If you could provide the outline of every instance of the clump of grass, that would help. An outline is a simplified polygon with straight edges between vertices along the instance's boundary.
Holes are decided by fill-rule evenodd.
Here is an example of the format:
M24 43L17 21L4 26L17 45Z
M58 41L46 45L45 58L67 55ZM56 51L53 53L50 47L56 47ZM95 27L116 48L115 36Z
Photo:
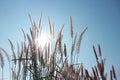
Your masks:
M48 22L50 31L50 35L52 39L50 39L54 41L54 44L50 43L42 49L41 46L37 46L36 38L37 40L38 36L41 36L42 24L42 15L40 18L38 26L36 24L32 19L32 18L29 14L29 17L31 25L30 30L30 34L28 34L22 29L21 28L24 38L23 42L17 43L17 52L15 52L14 47L14 46L11 40L9 38L8 40L10 44L13 55L12 60L14 63L13 65L12 63L12 68L10 68L12 73L12 80L29 80L27 79L34 80L76 80L107 80L107 77L105 71L105 60L106 59L102 58L102 54L100 44L98 44L98 55L95 47L94 45L93 48L93 49L96 60L96 65L95 65L91 68L92 72L90 72L80 63L78 61L80 50L82 39L87 29L87 27L83 30L79 36L79 38L77 38L77 32L74 36L73 28L72 17L70 17L70 35L73 42L71 44L71 52L70 56L67 54L69 54L67 50L70 50L66 47L67 45L65 42L63 47L63 43L62 39L64 35L62 33L63 27L64 29L64 24L63 24L58 33L56 37L57 38L54 38L55 34L54 33L54 26L51 22L50 17L48 17ZM7 53L4 49L0 48L0 57L1 67L3 70L4 63L3 56L1 52L3 51L6 55L8 59L8 61L10 61L9 57ZM110 79L113 80L113 79L117 80L115 70L113 65L112 68L110 71ZM69 63L70 60L67 58L70 57L71 60L71 63Z

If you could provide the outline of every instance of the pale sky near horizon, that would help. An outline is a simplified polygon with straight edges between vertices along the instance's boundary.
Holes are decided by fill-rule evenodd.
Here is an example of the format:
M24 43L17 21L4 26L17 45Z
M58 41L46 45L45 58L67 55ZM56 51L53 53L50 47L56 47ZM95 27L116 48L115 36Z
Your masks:
M73 0L75 1L69 0L58 0L60 1L54 0L49 1L45 0L0 0L0 47L1 47L8 51L9 55L11 55L10 46L8 42L8 38L10 38L13 43L16 44L16 41L20 41L23 40L23 35L20 29L22 28L28 33L29 33L30 23L28 16L30 13L34 21L38 23L39 19L42 13L43 21L43 29L47 34L48 26L48 16L50 16L51 20L55 25L55 29L58 30L62 24L65 24L65 27L62 33L66 35L64 37L67 39L65 40L69 47L69 27L69 19L71 15L73 20L74 34L76 31L79 35L82 30L86 27L88 27L88 28L83 38L81 46L80 57L81 62L83 62L86 67L86 68L91 69L91 66L95 64L94 54L93 53L92 46L95 45L97 49L97 45L100 43L102 51L103 57L107 58L106 59L106 70L109 74L110 67L111 69L112 64L115 66L117 75L120 79L120 62L119 64L120 58L120 9L120 1L118 0ZM9 72L6 66L8 64L5 64L5 66L4 73L5 73ZM4 74L6 78L8 78L4 80L9 80L8 75L10 74L8 73L9 74ZM0 69L0 80L1 78L1 67ZM5 61L7 63L6 58Z

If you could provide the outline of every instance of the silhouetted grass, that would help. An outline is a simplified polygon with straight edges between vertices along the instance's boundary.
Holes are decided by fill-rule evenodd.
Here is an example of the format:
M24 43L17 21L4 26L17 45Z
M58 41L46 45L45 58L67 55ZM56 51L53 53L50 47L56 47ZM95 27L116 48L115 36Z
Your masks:
M15 52L15 48L11 40L9 38L8 40L10 44L11 48L13 54L12 61L10 61L9 57L7 53L4 49L0 48L0 64L3 72L4 62L4 60L2 52L4 52L8 59L9 63L11 62L12 63L10 66L10 68L12 75L10 73L10 75L12 78L12 80L107 80L107 75L108 73L104 71L105 69L105 60L106 59L102 58L102 53L101 48L99 43L98 46L98 53L93 45L93 49L96 60L96 65L93 65L92 69L91 67L92 72L89 72L83 65L78 62L78 58L81 56L78 56L79 53L82 40L83 37L87 29L87 27L82 31L78 38L77 39L77 34L74 34L73 30L72 17L70 17L70 35L73 42L71 44L71 49L69 49L65 46L68 45L62 41L63 36L62 31L64 27L64 24L63 24L58 33L56 37L57 38L54 38L55 34L54 26L51 22L50 17L48 17L48 21L50 32L51 40L55 42L46 44L44 48L42 50L42 46L39 46L37 45L38 43L36 39L38 39L38 36L41 36L42 24L42 17L41 15L38 27L32 19L30 15L29 16L30 21L31 25L30 30L30 35L26 33L23 29L21 29L24 37L24 40L21 42L17 43L17 52ZM117 80L117 78L115 72L114 66L112 64L112 68L110 71L110 79L113 80ZM68 63L68 56L71 60L70 59L71 63ZM69 53L67 53L68 51L66 50L71 50L71 54ZM63 37L66 39L68 38ZM68 55L69 54L70 54L70 56ZM75 60L74 62L72 61Z

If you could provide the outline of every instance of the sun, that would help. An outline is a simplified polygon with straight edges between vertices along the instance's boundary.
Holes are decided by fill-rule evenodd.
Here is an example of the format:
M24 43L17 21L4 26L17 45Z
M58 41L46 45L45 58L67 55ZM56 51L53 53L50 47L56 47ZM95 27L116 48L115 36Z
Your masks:
M43 49L46 45L47 47L50 42L49 38L45 33L41 33L36 40L37 42L37 46L42 48Z

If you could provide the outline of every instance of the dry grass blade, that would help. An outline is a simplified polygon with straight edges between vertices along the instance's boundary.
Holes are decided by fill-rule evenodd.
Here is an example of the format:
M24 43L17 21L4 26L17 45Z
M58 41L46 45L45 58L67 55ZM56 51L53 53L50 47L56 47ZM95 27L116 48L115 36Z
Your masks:
M113 80L112 74L112 70L110 70L110 80Z
M117 79L114 67L112 64L112 68L113 76L116 80Z
M55 51L51 54L50 58L50 62L49 69L50 67L49 72L52 73L53 73L55 65L54 67L55 63L55 58L54 60L55 55L55 52L57 51L53 50Z
M46 47L45 49L45 54L44 52L45 56L45 57L44 61L46 65L47 63L48 53L47 55L48 52Z
M10 59L8 53L3 48L0 48L0 56L2 58L2 56L1 56L1 51L4 52L7 58L8 61L9 63L9 72L10 72ZM4 59L3 62L1 62L1 67L3 63L3 66L4 66ZM11 79L11 76L10 76L10 79ZM11 75L11 73L10 74ZM2 60L1 60L2 61Z
M64 52L65 58L67 55L67 53L66 44L64 44Z
M39 27L41 33L42 27L42 16L41 14L39 22Z
M34 23L34 32L36 36L37 34L38 31L39 33L39 28L37 26L35 22Z
M47 51L48 58L49 60L50 52L50 44L48 44L48 53Z
M18 71L16 76L17 80L19 79L20 72L21 66L21 64L18 64L19 68L18 66Z
M48 20L50 33L52 36L52 27L50 19L50 17L48 17Z
M95 71L97 76L99 76L98 73L97 67L95 65Z
M95 56L95 57L98 62L98 58L95 47L94 46L93 44L93 49Z
M63 53L62 48L62 35L60 33L58 40L58 49L59 53L63 54L61 53Z
M102 55L101 50L100 44L98 44L99 56L101 56Z
M104 71L104 60L102 58L101 63L102 71Z
M101 65L98 61L97 64L98 62L97 66L98 64L98 69L100 74L103 80L105 78L104 75L104 70L103 72L104 68L103 66L102 68L102 63Z
M30 14L28 14L30 21L30 22L33 27L33 23L32 18Z
M22 53L20 53L19 47L19 43L18 46L18 53L20 54L18 58L20 59L18 62L18 69L17 76L17 80L19 78L20 68L21 70L21 65Z
M56 50L58 43L62 38L61 33L64 27L64 23L59 31L58 36L57 34L57 39L55 43L55 47L54 52L56 52Z
M54 24L53 24L52 28L53 32L52 30L53 34L53 39L54 37Z
M24 51L23 44L21 44L21 52L19 58L19 60L20 58L19 63L21 63L21 60L24 66L25 62L24 64L24 60L22 60L23 57Z
M16 73L12 68L12 76L13 80L16 80L17 78Z
M10 44L13 55L14 59L14 63L16 64L16 55L14 49L14 47L10 39L8 39L8 40Z
M32 46L32 44L30 36L27 34L27 36L30 46Z
M62 61L63 63L63 53L62 55L61 53L60 58L58 61L59 65Z
M18 42L17 43L17 50L18 58L20 55L20 46Z
M86 78L89 78L89 74L86 68L85 71Z
M96 74L94 68L92 66L93 75L96 76Z
M50 59L50 64L53 64L54 60L55 51L51 54Z
M41 50L42 49L38 48L38 55L39 63L42 63L39 61L41 61L40 59L41 55L40 57L41 51Z
M0 63L2 70L4 66L4 60L1 50L0 53Z
M23 43L24 49L25 54L27 51L27 49L26 42Z
M0 50L4 52L7 58L9 63L10 63L10 59L8 53L2 48L0 48Z
M26 55L26 59L28 59L28 55L30 46L29 43L27 48Z
M24 30L22 29L21 29L23 33L24 37L24 41L26 42L26 34Z
M63 24L58 34L61 34L64 27L64 24Z
M44 61L43 54L41 54L40 57L40 61L43 67L45 67L45 62Z
M30 31L32 39L33 41L35 38L35 33L34 29L30 28Z
M71 53L72 55L75 48L76 38L77 38L77 34L76 33L74 40L72 44L71 51Z
M83 72L83 65L81 63L80 66L81 75L83 78L84 73Z
M0 52L0 65L2 69L2 80L4 79L4 70L3 72L4 64L4 60L1 50Z
M72 17L70 15L70 33L72 39L73 37L73 26L72 21Z
M87 29L87 26L82 32L79 37L78 41L77 42L77 52L78 54L80 50L80 46L81 44L82 38Z
M14 50L14 47L10 39L8 39L9 42L12 50Z

